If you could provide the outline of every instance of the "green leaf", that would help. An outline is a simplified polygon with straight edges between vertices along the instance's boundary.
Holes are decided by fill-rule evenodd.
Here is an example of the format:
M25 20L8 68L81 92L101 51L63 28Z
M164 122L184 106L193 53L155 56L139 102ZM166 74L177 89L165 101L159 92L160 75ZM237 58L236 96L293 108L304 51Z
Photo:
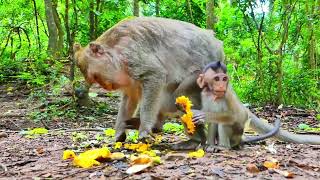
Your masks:
M91 92L87 94L90 96L88 97L94 98L92 97L97 97L99 95L96 93Z
M299 123L298 128L302 130L306 130L310 128L310 126L306 124L302 124L304 123L300 124Z
M178 134L183 133L184 129L184 126L182 124L174 123L165 123L163 127L163 131L166 133L171 133Z

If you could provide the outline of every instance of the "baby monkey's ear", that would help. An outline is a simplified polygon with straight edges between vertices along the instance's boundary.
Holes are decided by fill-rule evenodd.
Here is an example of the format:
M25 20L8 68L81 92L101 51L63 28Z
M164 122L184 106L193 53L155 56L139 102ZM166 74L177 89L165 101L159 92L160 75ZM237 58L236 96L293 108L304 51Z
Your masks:
M204 74L199 74L199 78L198 76L197 81L198 86L202 89L205 85L204 78Z

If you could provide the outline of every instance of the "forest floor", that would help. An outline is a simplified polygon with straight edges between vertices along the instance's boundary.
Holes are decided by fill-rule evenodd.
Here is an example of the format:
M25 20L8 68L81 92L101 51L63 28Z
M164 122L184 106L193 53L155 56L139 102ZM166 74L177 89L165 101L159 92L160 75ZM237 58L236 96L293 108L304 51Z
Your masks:
M215 179L219 178L226 179L285 179L285 176L275 170L264 168L263 163L271 159L275 159L279 162L280 166L277 170L286 171L292 173L295 179L320 179L320 145L303 145L280 142L274 139L270 139L258 144L245 145L241 150L223 150L217 153L206 153L204 157L200 158L187 158L187 152L178 152L174 155L168 155L168 150L161 149L161 164L153 166L133 175L128 175L126 171L130 165L126 160L107 162L89 169L78 168L73 166L71 160L62 160L62 155L64 150L74 148L74 143L72 139L72 132L56 133L48 133L35 138L27 138L19 133L23 129L42 126L40 122L35 122L29 119L27 115L33 108L39 106L38 102L33 102L24 95L21 90L7 92L9 86L0 86L0 179L104 179ZM320 122L315 119L316 112L309 110L304 110L291 107L284 107L280 109L272 106L266 106L266 107L253 109L258 116L267 120L272 124L274 115L281 113L283 117L281 125L283 129L288 129L292 132L300 123L304 123L316 128ZM118 97L96 97L97 101L107 101L110 105L111 112L98 120L88 122L80 120L72 121L59 119L50 121L47 125L52 128L106 127L113 127L117 109ZM167 139L170 143L182 140L173 134L163 134L163 139ZM85 132L89 137L89 139L93 139L98 132ZM247 169L250 166L257 167L257 173Z

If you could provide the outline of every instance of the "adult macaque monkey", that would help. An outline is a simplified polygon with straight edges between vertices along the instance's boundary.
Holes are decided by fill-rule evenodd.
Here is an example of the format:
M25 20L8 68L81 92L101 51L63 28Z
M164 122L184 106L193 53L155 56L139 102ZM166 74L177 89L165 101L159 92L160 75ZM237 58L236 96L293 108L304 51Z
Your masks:
M303 137L308 137L314 140L307 143L316 144L320 144L320 137L316 136L299 136L283 131L278 132L280 127L280 119L276 120L274 128L258 119L242 104L231 87L228 82L229 80L226 72L227 70L225 65L222 62L218 61L209 64L205 67L203 73L199 75L197 82L200 88L203 89L201 93L202 105L201 111L194 110L194 114L193 120L195 124L203 124L205 121L209 123L207 139L209 145L213 147L217 144L224 147L229 148L237 147L242 143L259 141L272 136L275 135L285 141L303 143ZM263 129L263 133L267 133L266 134L245 139L242 139L245 124L249 116L254 118L251 122L258 130ZM293 141L293 137L300 137ZM284 137L283 135L289 135L288 137ZM268 128L262 128L267 126Z
M161 129L164 116L166 112L172 112L176 111L175 104L175 97L182 94L188 95L193 102L195 107L200 108L200 93L201 89L197 87L196 80L202 68L212 59L224 59L222 42L216 39L213 32L199 28L192 24L180 21L162 18L146 17L133 18L122 21L107 31L86 47L82 47L78 44L74 44L74 56L80 69L88 83L97 83L107 90L120 90L122 93L122 97L115 127L116 131L116 141L124 141L126 137L125 131L127 120L131 119L139 104L140 112L139 134L140 138L146 138L153 128Z

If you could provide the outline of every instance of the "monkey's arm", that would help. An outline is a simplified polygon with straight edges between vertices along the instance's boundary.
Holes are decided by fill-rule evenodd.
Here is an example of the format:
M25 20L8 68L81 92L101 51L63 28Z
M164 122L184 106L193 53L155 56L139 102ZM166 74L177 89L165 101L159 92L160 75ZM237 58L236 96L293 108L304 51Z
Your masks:
M234 113L229 111L221 112L206 112L198 110L194 110L194 109L192 110L193 114L194 114L192 119L195 124L204 124L205 122L212 123L217 123L226 125L230 125L234 124L235 120Z

